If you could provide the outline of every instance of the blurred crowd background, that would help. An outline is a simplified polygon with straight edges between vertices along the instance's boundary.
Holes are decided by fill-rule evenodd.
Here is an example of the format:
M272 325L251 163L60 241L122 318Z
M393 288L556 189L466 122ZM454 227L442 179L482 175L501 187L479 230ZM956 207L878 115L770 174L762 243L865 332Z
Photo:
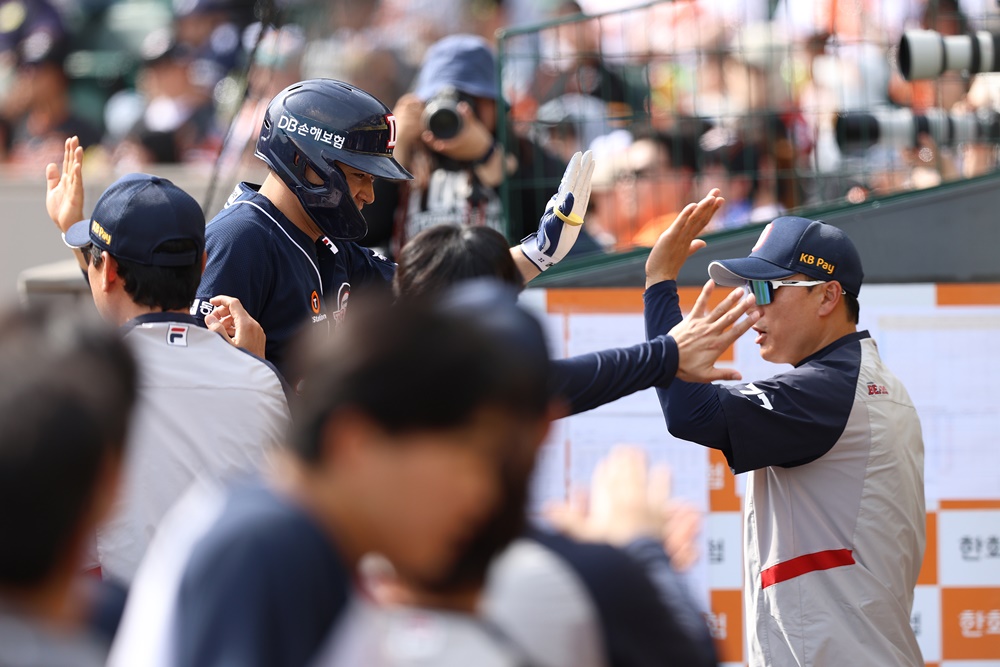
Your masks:
M266 103L279 90L300 78L331 77L359 85L392 107L412 86L427 47L448 34L469 33L484 36L497 50L502 117L497 136L521 161L565 160L576 150L592 148L598 162L587 230L606 252L650 245L679 209L712 187L721 187L728 203L711 225L717 231L772 219L783 212L866 201L876 196L926 187L995 170L1000 139L998 75L946 72L934 80L909 82L899 74L897 45L904 30L923 27L948 35L1000 28L998 5L991 0L682 0L648 3L615 0L0 0L0 162L41 176L44 164L61 158L64 137L76 134L87 149L87 168L111 174L156 170L154 165L181 164L213 173L223 197L236 181L258 168L250 156ZM960 142L936 135L838 130L838 117L863 111L882 127L935 109L973 119L976 140ZM506 211L519 210L517 198L530 197L540 213L559 169L522 170L537 181L508 180L502 189ZM518 154L524 144L541 150Z

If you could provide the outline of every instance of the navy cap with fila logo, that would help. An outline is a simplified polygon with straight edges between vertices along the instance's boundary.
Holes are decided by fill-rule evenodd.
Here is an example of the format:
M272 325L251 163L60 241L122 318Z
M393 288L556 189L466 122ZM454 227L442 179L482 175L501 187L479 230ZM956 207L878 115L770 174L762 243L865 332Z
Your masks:
M853 243L841 229L825 223L796 216L784 216L775 219L764 228L749 257L714 261L709 266L710 277L718 284L724 286L741 286L748 280L775 280L801 273L819 280L838 281L846 293L858 297L864 276L860 257Z
M123 176L107 188L95 206L92 216L73 225L64 235L65 243L75 249L92 244L108 252L112 257L150 266L173 267L185 267L200 262L205 248L205 218L200 206L191 196L166 179L147 174L135 173ZM166 241L188 240L194 243L195 249L182 253L164 251L161 247Z

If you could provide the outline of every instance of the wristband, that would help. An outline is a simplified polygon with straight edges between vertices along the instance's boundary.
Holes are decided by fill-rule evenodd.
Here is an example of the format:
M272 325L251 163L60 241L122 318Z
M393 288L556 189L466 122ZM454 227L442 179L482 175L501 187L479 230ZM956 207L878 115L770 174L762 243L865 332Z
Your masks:
M486 163L492 158L498 147L499 142L494 141L490 146L485 155L474 162L473 164L477 166L482 165Z

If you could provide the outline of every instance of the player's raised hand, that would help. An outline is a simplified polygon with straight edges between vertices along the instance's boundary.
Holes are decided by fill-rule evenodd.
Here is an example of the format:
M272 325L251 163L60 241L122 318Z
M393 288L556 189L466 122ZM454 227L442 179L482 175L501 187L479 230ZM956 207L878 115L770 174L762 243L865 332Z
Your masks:
M591 184L595 163L591 151L575 153L567 167L557 192L550 199L540 220L538 230L521 241L521 250L525 257L540 271L546 270L564 258L576 242L590 200Z
M704 229L725 201L720 195L720 190L716 188L711 190L700 202L688 204L675 219L671 225L661 234L651 251L646 263L646 287L667 280L674 280L687 258L695 252L705 246L705 242L696 238Z
M745 295L743 288L735 289L715 308L708 312L708 302L715 284L710 280L704 287L689 315L668 332L678 345L678 369L676 377L687 382L710 382L718 380L740 380L740 374L732 369L715 368L715 363L724 351L759 319L759 311L754 311L741 321L738 320L754 305L753 295Z
M262 359L265 355L266 336L261 326L246 310L237 298L224 295L218 295L209 300L215 307L211 313L205 316L205 324L207 328L221 335L232 344L249 352Z
M64 234L74 224L83 219L84 193L82 174L83 152L77 136L66 139L64 146L64 156L61 168L55 163L48 164L46 168L46 208L49 216Z
M642 537L661 539L668 509L670 492L670 470L663 467L650 468L645 452L639 446L617 445L596 466L592 478L589 495L578 494L568 503L550 505L546 510L546 517L555 527L579 539L623 546Z

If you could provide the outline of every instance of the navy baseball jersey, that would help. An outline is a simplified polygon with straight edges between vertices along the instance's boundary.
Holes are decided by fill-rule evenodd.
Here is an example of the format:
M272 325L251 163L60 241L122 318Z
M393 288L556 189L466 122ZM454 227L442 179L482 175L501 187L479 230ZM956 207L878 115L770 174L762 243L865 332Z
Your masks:
M677 381L658 391L671 434L723 451L734 473L748 472L744 510L744 590L750 667L834 664L878 667L886 664L922 667L924 663L909 620L925 544L925 510L923 480L923 442L918 416L905 387L881 361L875 343L865 331L843 336L787 370L765 380L727 385L698 385ZM675 283L668 281L653 286L645 292L647 335L661 334L681 320Z
M238 298L251 316L260 323L267 336L265 357L283 373L287 373L288 347L293 336L305 325L329 327L343 316L352 289L371 284L390 285L396 266L380 255L353 242L333 240L324 237L316 242L295 225L252 185L243 182L237 186L223 209L206 227L207 264L191 312L201 320L213 309L208 300L220 294Z

